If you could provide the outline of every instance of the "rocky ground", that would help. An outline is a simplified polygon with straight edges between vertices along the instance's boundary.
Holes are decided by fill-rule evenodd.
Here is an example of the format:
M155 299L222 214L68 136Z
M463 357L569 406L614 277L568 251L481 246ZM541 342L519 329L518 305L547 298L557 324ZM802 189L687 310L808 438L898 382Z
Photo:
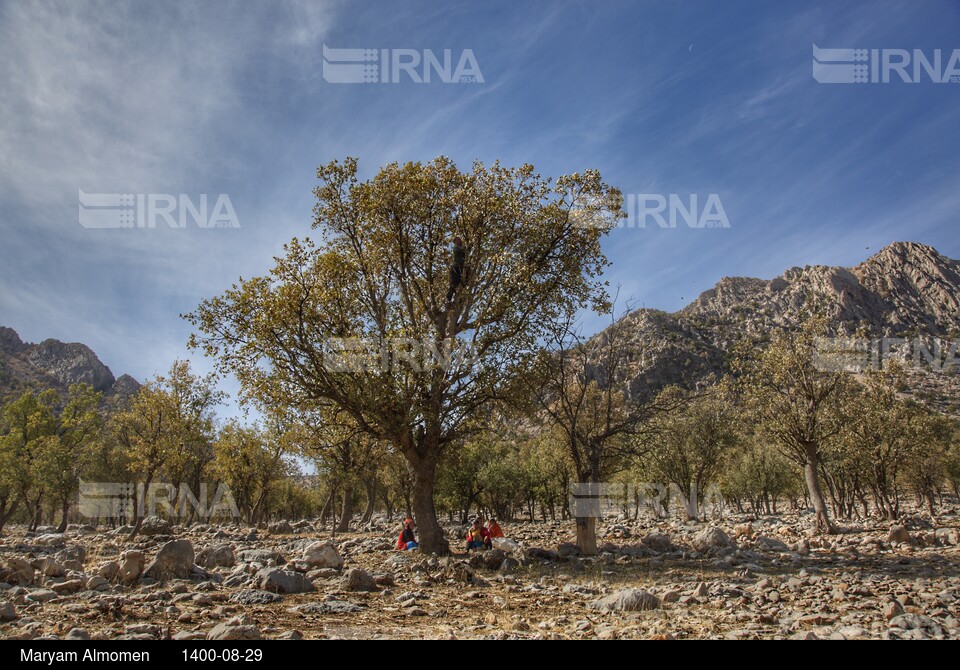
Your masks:
M49 639L474 638L711 638L960 639L960 520L953 508L934 518L912 515L894 526L876 521L850 525L838 536L814 537L807 532L809 516L735 517L693 526L676 521L607 521L601 524L602 554L583 558L569 542L574 526L571 522L506 524L507 534L523 547L512 556L496 551L444 558L392 551L396 524L384 521L336 538L306 522L276 524L258 530L226 525L173 526L150 519L144 536L130 543L125 533L72 526L65 535L12 528L0 541L0 638Z

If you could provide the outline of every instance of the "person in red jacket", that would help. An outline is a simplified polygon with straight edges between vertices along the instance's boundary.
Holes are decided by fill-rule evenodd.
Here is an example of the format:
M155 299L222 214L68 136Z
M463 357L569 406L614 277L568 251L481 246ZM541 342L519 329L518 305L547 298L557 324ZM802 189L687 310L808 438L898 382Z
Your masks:
M488 531L483 525L481 517L475 518L471 527L467 532L466 541L466 552L475 549L488 549L491 545L491 539Z
M501 538L505 537L504 533L501 527L497 522L495 518L491 518L488 523L487 526L488 533L491 539Z
M411 518L407 518L404 522L403 527L396 545L396 550L399 551L417 549L418 545L413 531L414 523Z

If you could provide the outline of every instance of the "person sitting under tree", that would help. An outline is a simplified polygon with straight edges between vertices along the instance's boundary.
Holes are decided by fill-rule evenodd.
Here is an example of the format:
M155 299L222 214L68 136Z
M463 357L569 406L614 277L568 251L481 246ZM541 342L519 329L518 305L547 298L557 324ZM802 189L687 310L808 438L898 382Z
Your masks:
M491 545L491 540L488 531L483 525L481 518L475 518L471 527L467 532L466 541L466 552L475 549L488 549Z
M501 527L497 522L495 518L491 518L488 523L487 526L488 533L491 539L501 538L505 537L504 533Z
M453 260L450 269L450 284L446 299L447 303L452 303L457 289L462 283L464 272L466 256L466 250L462 238L456 236L453 241Z
M418 545L413 531L414 523L410 517L404 520L403 528L397 541L396 550L400 551L417 549Z

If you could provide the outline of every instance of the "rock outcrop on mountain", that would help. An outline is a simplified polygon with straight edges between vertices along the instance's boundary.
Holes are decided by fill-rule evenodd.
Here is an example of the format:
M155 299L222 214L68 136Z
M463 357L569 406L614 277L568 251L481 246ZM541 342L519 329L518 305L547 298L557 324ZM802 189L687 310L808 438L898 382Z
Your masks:
M896 242L854 268L811 266L790 269L772 280L736 277L723 279L679 312L670 314L650 309L638 310L624 317L622 338L627 349L627 379L631 393L638 398L648 397L672 383L691 389L709 383L724 373L725 363L734 344L747 338L761 347L776 329L796 329L812 311L827 316L832 335L877 341L881 338L922 338L928 342L938 339L943 345L941 370L911 369L913 394L945 411L960 411L960 360L953 351L952 366L950 346L960 338L960 263L937 252L933 247L911 242Z
M110 369L104 365L90 348L81 343L64 343L51 338L38 344L24 343L13 328L0 326L0 399L27 390L53 389L64 394L72 384L83 383L90 385L106 397L133 395L141 385L127 374L116 379Z

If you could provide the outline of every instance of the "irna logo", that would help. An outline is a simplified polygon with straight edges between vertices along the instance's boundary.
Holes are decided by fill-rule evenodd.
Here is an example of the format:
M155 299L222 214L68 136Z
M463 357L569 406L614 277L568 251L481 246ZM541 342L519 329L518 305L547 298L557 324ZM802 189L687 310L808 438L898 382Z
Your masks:
M925 81L933 83L960 83L960 49L955 49L946 56L939 48L927 53L920 49L910 51L903 49L874 49L820 48L813 44L813 77L817 82L834 84L899 83L917 84Z
M455 63L451 49L444 49L440 58L431 50L397 49L331 48L323 44L323 81L335 84L354 84L399 83L403 81L424 84L437 82L444 83L486 83L472 49L462 50Z
M91 194L79 189L79 223L86 228L156 228L159 221L171 228L186 228L189 220L198 228L240 228L239 222L229 197L225 194L219 194L211 209L207 194L200 194L198 204L185 194L174 195L170 194Z

